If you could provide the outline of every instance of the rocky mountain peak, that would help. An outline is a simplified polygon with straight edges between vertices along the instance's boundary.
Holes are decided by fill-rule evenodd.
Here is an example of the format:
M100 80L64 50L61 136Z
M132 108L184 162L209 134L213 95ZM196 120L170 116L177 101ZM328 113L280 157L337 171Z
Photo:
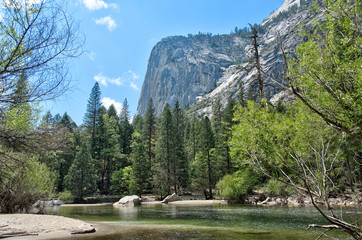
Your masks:
M195 35L166 37L156 44L151 53L146 74L141 93L138 106L138 113L144 115L148 102L152 98L155 105L156 114L160 114L166 102L173 106L177 100L182 107L189 108L191 112L210 114L214 98L219 97L225 105L229 97L236 98L239 84L242 80L246 88L253 86L255 71L253 71L249 61L251 44L249 33L242 31L234 34L216 35L199 33ZM294 49L302 40L295 30L300 22L309 20L307 6L314 0L285 0L282 6L263 21L260 25L260 47L261 63L265 73L264 78L268 85L283 80L281 75L283 62L281 55L277 35L281 34L284 47L287 51ZM280 91L281 87L266 87L266 93L269 99Z

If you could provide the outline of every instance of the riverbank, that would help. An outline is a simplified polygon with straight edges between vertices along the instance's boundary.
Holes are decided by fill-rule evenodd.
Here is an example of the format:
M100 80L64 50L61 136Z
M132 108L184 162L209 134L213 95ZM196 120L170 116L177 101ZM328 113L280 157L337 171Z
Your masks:
M182 201L177 201L169 202L166 204L172 205L193 206L212 205L224 204L228 204L227 201L223 200L180 200ZM160 201L150 201L146 202L142 202L141 205L158 205L165 204Z
M71 234L88 233L95 232L95 228L90 224L83 221L78 220L61 216L47 215L23 214L0 214L0 237L13 236L18 236L10 239L44 239L65 238L71 236Z

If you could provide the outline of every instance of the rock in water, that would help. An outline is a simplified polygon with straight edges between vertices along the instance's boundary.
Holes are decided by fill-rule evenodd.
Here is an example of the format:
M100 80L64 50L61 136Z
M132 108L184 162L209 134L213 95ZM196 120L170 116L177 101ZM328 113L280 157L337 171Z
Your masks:
M137 195L133 195L131 196L126 196L122 198L117 202L112 205L116 207L131 206L139 206L141 203L141 197L140 199Z
M173 193L173 194L166 197L161 203L165 203L177 201L181 201L182 200L181 197L180 197L175 193Z

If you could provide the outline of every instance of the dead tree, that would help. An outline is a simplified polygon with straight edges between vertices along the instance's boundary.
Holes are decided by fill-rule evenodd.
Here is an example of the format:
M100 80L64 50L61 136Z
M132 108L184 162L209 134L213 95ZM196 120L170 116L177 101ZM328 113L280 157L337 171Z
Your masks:
M249 23L249 25L251 29L251 36L254 55L254 60L253 58L254 64L255 69L256 67L257 73L256 80L257 80L259 91L259 95L260 101L263 107L263 102L261 101L265 98L264 89L264 82L262 78L262 72L263 72L261 67L260 60L259 49L259 45L258 41L259 35L257 27L254 26Z

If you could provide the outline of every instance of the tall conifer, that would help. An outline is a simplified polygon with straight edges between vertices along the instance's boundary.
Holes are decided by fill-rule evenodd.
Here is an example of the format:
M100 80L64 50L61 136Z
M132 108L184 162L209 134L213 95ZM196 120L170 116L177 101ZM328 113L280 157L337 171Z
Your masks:
M100 109L102 105L101 100L101 93L100 88L98 82L96 82L92 88L86 111L86 113L83 119L84 123L84 125L86 129L90 135L91 139L90 140L90 144L92 157L95 157L95 147L96 143L95 143L97 127L99 119L101 118L99 112Z
M151 100L150 98L144 118L144 121L142 133L142 138L144 142L145 146L146 156L148 161L148 165L151 170L152 168L155 154L154 151L156 139L156 119L154 106L152 98Z

